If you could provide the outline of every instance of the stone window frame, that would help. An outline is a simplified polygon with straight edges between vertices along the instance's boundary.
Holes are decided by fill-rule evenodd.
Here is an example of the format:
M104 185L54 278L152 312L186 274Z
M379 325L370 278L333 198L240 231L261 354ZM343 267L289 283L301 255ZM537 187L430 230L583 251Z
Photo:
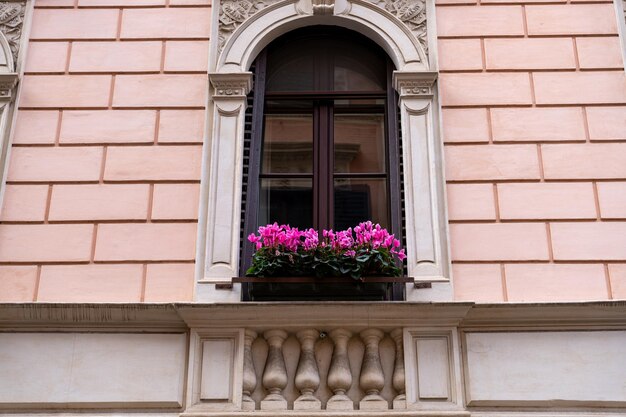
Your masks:
M23 77L28 45L28 41L34 6L34 0L15 0L11 1L0 1L0 210L2 210L11 148L11 143L15 128L20 89L19 80Z
M351 172L347 170L329 172L328 158L333 152L329 139L334 137L330 132L334 123L327 119L330 113L319 113L319 118L311 118L313 151L317 156L312 158L311 163L318 157L318 164L313 164L307 180L311 180L312 199L312 226L318 229L345 228L356 224L336 225L333 198L328 194L333 193L335 181L341 179L383 180L385 184L385 197L376 199L385 202L388 217L386 227L402 240L402 210L399 144L397 100L391 77L394 67L387 55L379 49L378 45L352 31L334 32L334 26L316 26L314 32L289 32L275 42L295 46L290 54L321 54L320 39L311 42L304 51L299 43L301 39L308 40L314 35L327 36L325 42L333 42L335 37L341 36L357 48L365 45L366 49L376 50L379 61L376 81L382 83L381 89L334 90L327 84L325 89L318 85L306 91L290 90L287 97L280 91L268 89L268 83L271 76L271 44L260 53L255 60L254 79L265 79L265 85L256 84L252 106L249 98L247 113L251 116L250 147L248 159L246 194L245 205L242 209L244 237L256 232L261 198L260 178L276 177L275 173L265 173L261 168L263 158L259 144L264 142L264 133L257 128L262 125L265 116L277 112L266 107L268 100L303 100L311 103L311 117L320 109L320 99L327 110L331 106L333 115L337 111L331 103L338 98L345 99L349 97L362 100L364 93L370 99L375 98L384 102L375 113L382 115L384 122L384 135L379 138L384 149L384 163L374 172ZM332 62L324 53L315 58L316 63L314 80L324 80L332 84L334 68ZM244 240L241 248L240 271L245 271L250 265L255 246ZM394 283L391 300L403 300L405 291L404 283ZM250 285L243 283L242 288L244 301L250 301ZM355 61L360 60L360 55L351 55ZM347 114L353 114L357 109L351 108ZM282 45L276 51L285 52ZM371 108L363 111L374 113ZM285 178L279 173L277 178ZM302 297L293 292L294 297Z
M614 0L614 5L616 14L618 30L618 34L620 41L622 49L622 58L624 65L626 71L626 0Z
M210 95L207 110L207 132L205 140L198 234L195 299L200 302L240 300L240 289L236 286L230 290L216 289L216 285L229 282L231 277L238 276L242 185L244 119L247 95L252 89L252 74L248 69L259 52L279 36L296 28L313 25L338 25L361 33L381 46L394 63L393 83L399 97L403 147L408 274L424 285L407 287L407 300L441 301L453 299L448 239L448 229L443 161L443 144L439 137L439 105L437 99L437 66L435 37L434 0L262 0L222 0L213 7L212 36L209 58Z

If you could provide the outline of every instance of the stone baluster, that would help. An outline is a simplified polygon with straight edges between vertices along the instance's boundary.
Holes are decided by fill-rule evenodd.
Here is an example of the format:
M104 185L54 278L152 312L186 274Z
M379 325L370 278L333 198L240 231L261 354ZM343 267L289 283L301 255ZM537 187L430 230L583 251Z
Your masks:
M360 410L384 410L388 409L388 403L379 393L384 387L385 380L380 359L379 348L379 343L385 334L381 331L373 328L362 331L360 335L365 345L365 351L361 369L360 380L360 386L365 391L366 395L360 402L359 406Z
M287 337L287 333L282 330L270 330L263 333L263 337L268 341L268 355L264 371L262 380L264 388L270 393L261 401L260 410L287 410L287 402L282 393L287 384L287 374L282 349L283 343Z
M395 362L394 371L392 379L393 387L396 391L397 395L393 400L393 409L406 409L405 380L404 354L403 347L403 330L399 328L393 330L390 334L395 343L396 350L395 351Z
M314 351L315 341L319 336L319 332L314 329L307 329L298 332L296 336L300 343L301 347L300 356L295 378L295 386L302 393L294 402L294 410L321 410L321 401L312 394L318 389L320 382L320 377Z
M257 337L257 333L251 330L246 330L244 337L244 352L243 375L243 384L242 409L248 411L253 411L255 408L255 403L251 396L256 387L257 381L256 373L253 362L251 346L253 342Z
M351 372L347 346L352 333L344 329L336 329L330 332L330 336L334 343L334 348L327 380L327 384L334 394L328 401L326 407L327 410L354 410L354 403L346 394L352 384L352 374Z

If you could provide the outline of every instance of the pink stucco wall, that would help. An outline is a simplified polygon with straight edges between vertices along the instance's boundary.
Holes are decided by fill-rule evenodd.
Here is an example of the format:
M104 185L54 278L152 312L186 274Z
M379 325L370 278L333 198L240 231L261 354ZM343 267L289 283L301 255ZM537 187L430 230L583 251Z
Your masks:
M626 297L626 188L626 83L614 9L611 1L578 2L565 0L542 6L541 1L459 0L440 0L437 9L446 172L455 294L458 300L499 301L530 301L597 300Z
M0 301L97 301L126 302L192 300L195 248L211 10L208 0L37 0L34 16L0 226ZM437 6L441 100L455 295L458 300L504 301L596 300L626 297L626 84L613 5L607 1L550 1L502 1L440 0Z
M55 0L37 0L8 175L8 184L0 226L0 299L16 301L103 301L122 302L192 300L202 142L207 84L208 43L211 7L207 0L168 0L131 0Z

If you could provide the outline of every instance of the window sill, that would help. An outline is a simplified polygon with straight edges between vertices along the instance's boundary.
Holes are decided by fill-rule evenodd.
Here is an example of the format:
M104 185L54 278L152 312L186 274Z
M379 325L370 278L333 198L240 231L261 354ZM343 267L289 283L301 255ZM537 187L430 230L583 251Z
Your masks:
M413 277L394 277L372 276L365 277L361 280L356 280L350 277L308 277L236 277L231 279L232 283L242 283L243 301L388 301L399 298L394 297L394 286L415 282Z

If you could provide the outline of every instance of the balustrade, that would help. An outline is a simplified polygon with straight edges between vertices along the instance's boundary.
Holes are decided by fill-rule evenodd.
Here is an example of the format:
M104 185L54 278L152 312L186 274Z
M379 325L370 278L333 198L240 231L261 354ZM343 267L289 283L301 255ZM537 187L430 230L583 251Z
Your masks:
M403 329L395 329L390 334L395 343L395 354L396 352L394 367L394 371L392 381L393 387L396 391L397 395L393 400L393 409L402 409L406 408L405 379L404 354L403 343Z
M380 391L384 388L385 379L380 360L379 343L385 334L377 329L368 329L361 332L360 335L365 345L365 351L361 369L360 382L361 387L367 394L360 402L360 409L365 410L383 410L388 408L388 402L380 395Z
M251 348L252 342L257 338L257 333L246 329L244 337L244 359L243 378L242 383L243 387L242 394L242 410L251 411L255 409L255 403L250 394L255 390L257 383L256 374L252 357L252 352Z
M267 340L269 347L268 352L268 356L263 375L263 386L269 392L261 402L261 410L287 410L287 401L282 394L282 390L286 387L288 380L282 349L283 343L288 336L286 332L281 330L271 330L265 332L263 336Z
M267 356L262 376L263 397L257 384L252 345L257 336L254 331L246 330L244 336L243 354L242 409L248 411L257 409L278 411L289 409L288 405L293 401L293 409L314 411L324 409L332 411L371 410L388 410L391 402L394 409L406 409L404 357L402 328L390 332L384 345L380 343L386 336L382 330L373 328L366 329L357 334L343 328L333 329L329 333L332 344L332 357L330 352L331 346L326 342L319 344L320 331L310 327L293 333L299 344L299 357L295 353L298 345L292 337L287 344L283 343L291 336L285 331L277 329L265 331L263 337L267 343ZM320 345L324 346L322 358L318 357ZM381 348L385 354L385 367L381 358ZM286 368L285 358L289 358L290 372ZM351 367L351 357L356 366L360 365L360 369ZM297 357L297 368L293 371ZM361 356L360 343L363 347ZM328 372L320 372L320 368Z
M296 335L301 344L301 352L295 378L295 386L302 393L294 403L294 410L317 410L321 409L321 401L312 394L318 389L320 382L319 372L314 352L314 347L315 341L319 336L319 332L314 329L308 329L298 332Z
M334 394L327 402L327 410L353 410L354 406L353 402L346 394L352 384L352 377L348 353L348 342L353 333L343 329L336 329L329 333L334 343L333 354L328 375L328 385Z

